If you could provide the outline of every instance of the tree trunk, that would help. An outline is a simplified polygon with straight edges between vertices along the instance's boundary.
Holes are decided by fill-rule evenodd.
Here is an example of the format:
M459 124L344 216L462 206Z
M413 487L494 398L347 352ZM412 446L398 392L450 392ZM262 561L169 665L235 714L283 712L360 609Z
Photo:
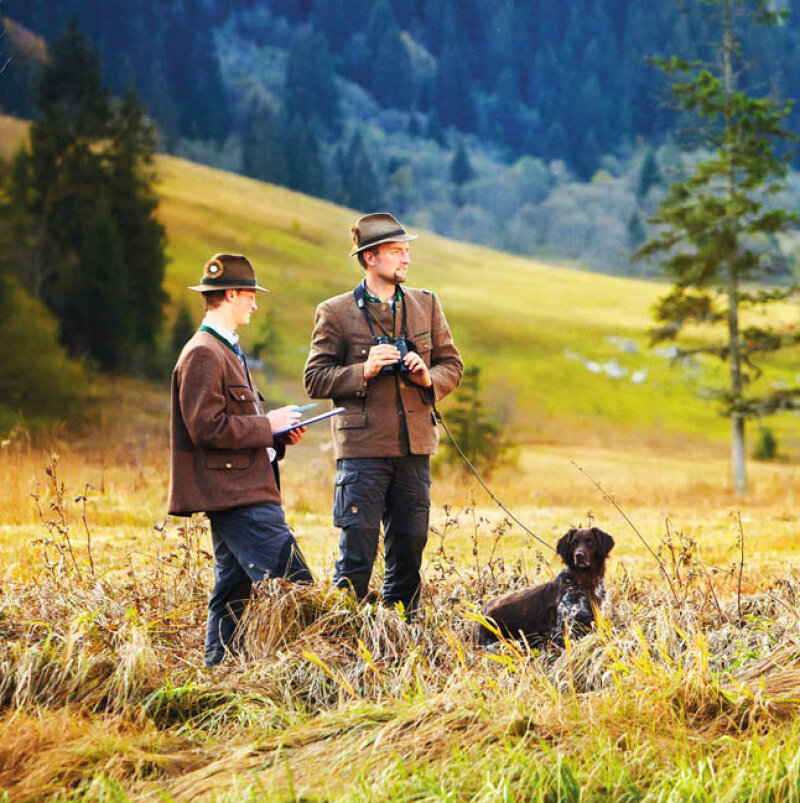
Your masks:
M737 494L744 495L747 491L747 482L745 460L745 417L740 413L733 412L731 419L731 457L734 489Z
M744 386L742 374L739 316L739 277L735 264L735 255L732 248L732 253L727 254L728 264L727 290L728 300L729 375L731 397L735 404L741 400ZM747 484L745 460L745 418L741 412L733 411L731 415L731 462L734 489L737 494L746 494ZM723 47L723 71L725 96L730 101L735 93L735 78L733 67L734 42L730 0L724 0L723 11L724 30ZM728 190L729 210L735 193L735 178L731 151L733 139L731 134L733 113L729 108L725 111L726 142L725 147L728 154ZM737 223L733 218L729 223L732 234L732 242L737 240Z

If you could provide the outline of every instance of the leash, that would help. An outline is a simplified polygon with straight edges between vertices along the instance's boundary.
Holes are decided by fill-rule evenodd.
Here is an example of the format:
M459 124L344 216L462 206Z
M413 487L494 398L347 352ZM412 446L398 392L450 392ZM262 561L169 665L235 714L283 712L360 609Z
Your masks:
M555 552L555 548L537 535L515 516L491 490L486 483L476 468L465 454L450 431L438 409L434 408L434 414L437 421L443 428L457 452L466 465L492 500L517 524L529 535L549 549Z

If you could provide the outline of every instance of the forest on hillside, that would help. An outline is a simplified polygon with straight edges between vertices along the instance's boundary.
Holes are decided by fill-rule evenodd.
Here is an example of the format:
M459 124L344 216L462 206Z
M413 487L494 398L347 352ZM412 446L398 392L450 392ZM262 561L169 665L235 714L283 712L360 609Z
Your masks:
M158 4L109 0L5 0L9 79L0 83L0 108L24 118L33 114L30 98L38 61L72 16L100 50L105 80L120 93L132 84L159 127L162 149L360 209L389 208L411 225L514 252L578 261L596 269L618 273L653 273L655 265L629 263L629 256L650 234L647 221L670 183L697 161L691 125L670 107L668 82L649 59L654 56L713 61L718 21L713 7L672 1L656 4L635 0L502 0L377 0L369 5L351 0L167 0ZM779 28L749 27L742 31L748 59L738 80L748 91L790 99L800 95L800 16L792 12ZM791 177L781 204L799 199L798 182ZM787 124L800 130L800 109L794 108ZM785 1L786 10L797 13L800 2Z

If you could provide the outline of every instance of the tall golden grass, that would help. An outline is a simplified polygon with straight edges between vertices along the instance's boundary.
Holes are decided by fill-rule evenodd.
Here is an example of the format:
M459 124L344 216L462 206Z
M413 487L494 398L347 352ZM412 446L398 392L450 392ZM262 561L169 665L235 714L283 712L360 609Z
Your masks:
M243 654L214 672L201 668L206 598L211 583L208 532L202 520L163 520L164 467L156 441L110 445L105 456L65 444L58 461L24 448L0 456L0 479L38 498L2 500L4 542L12 556L0 588L0 787L11 800L450 800L603 800L658 799L735 800L788 799L800 776L792 749L800 698L800 576L794 564L797 545L796 466L758 466L754 495L744 504L725 491L725 456L708 453L701 462L651 452L635 457L620 451L555 446L522 450L519 469L495 476L491 483L525 523L550 544L568 525L593 520L617 538L609 570L610 601L595 633L560 650L534 650L509 642L492 654L476 649L469 635L484 599L550 577L557 569L553 555L454 474L440 479L436 486L422 610L413 624L379 604L358 605L328 582L337 537L328 519L331 459L321 434L288 456L284 473L289 519L321 582L314 588L290 589L279 581L263 582L242 623ZM639 536L656 552L662 567L649 555ZM585 475L613 496L613 504Z

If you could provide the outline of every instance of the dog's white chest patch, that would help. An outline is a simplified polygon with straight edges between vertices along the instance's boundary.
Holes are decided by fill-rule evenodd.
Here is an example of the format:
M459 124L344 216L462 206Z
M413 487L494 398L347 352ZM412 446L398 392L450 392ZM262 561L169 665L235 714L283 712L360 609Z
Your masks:
M590 598L584 589L573 581L568 572L562 572L562 591L556 606L556 621L551 636L553 641L563 646L565 628L571 636L587 629L593 624L594 617ZM601 580L597 585L594 592L598 602L602 601L605 595L605 590Z

